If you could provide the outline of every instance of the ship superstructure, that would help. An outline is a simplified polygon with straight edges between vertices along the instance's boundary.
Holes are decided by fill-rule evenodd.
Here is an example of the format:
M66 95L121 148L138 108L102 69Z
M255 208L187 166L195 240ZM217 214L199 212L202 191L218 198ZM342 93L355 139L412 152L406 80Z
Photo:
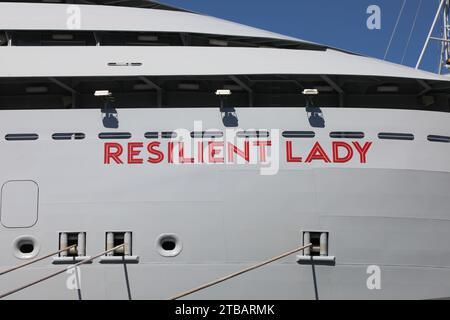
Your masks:
M450 296L450 196L450 117L448 77L422 71L160 4L152 1L25 1L0 3L0 182L2 186L0 220L0 271L58 250L58 255L0 277L0 287L7 291L125 243L121 250L113 250L80 267L75 283L70 272L7 296L18 299L164 299L299 246L311 243L312 247L243 276L196 293L188 298L221 299L247 299L442 298Z

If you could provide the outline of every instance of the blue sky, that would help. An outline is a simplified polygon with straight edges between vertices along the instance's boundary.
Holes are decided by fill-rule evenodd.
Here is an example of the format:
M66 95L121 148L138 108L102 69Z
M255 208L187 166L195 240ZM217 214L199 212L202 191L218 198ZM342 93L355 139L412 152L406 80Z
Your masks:
M278 0L274 1L264 0L160 0L160 2L182 7L193 11L210 15L315 42L321 43L378 58L383 59L399 13L404 0ZM403 64L415 66L417 60L439 4L437 0L423 0L416 24ZM386 59L400 64L406 46L420 0L406 0L406 4L394 38ZM439 47L434 40L427 52L421 68L433 72L437 72L439 60ZM381 30L369 30L366 26L366 21L369 16L366 12L369 5L378 5L381 9ZM439 29L434 33L438 35Z

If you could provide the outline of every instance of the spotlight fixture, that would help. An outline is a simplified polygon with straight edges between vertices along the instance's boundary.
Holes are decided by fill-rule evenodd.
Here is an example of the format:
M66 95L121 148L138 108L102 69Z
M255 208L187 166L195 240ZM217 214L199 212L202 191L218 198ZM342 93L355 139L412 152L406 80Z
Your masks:
M113 94L108 90L97 90L96 92L95 90L94 96L99 97L110 96Z
M218 96L230 96L232 93L232 91L228 89L219 89L214 93Z
M304 89L302 93L304 94L302 95L317 95L319 94L319 90L317 89Z

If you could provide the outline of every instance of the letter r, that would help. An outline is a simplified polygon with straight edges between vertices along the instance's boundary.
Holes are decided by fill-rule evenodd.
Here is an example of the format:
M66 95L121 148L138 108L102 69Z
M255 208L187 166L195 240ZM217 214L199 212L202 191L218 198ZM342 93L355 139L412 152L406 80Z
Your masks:
M123 164L123 162L120 158L123 152L123 147L118 143L105 143L104 148L104 164L109 164L111 163L111 159L118 164Z

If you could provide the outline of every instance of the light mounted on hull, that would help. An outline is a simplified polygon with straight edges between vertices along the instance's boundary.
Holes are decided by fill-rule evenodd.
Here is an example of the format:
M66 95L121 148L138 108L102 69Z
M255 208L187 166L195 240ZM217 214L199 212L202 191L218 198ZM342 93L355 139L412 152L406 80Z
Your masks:
M236 111L233 107L227 107L226 105L226 101L228 97L232 95L232 90L223 88L224 89L220 89L216 90L215 95L219 97L220 99L220 108L221 116L223 123L226 127L237 127L238 125L238 120L237 116Z
M229 89L220 89L216 90L215 94L218 96L228 96L232 95L232 91Z
M313 95L317 95L319 94L319 90L316 88L312 89L304 89L302 93L303 95L307 95L309 96Z
M112 93L108 90L96 90L94 94L94 96L99 97L103 97L112 96Z
M103 105L101 110L102 114L102 121L105 128L112 128L117 129L119 126L118 114L116 109L112 104L115 100L112 94L109 90L96 90L93 96L100 97L103 101Z

